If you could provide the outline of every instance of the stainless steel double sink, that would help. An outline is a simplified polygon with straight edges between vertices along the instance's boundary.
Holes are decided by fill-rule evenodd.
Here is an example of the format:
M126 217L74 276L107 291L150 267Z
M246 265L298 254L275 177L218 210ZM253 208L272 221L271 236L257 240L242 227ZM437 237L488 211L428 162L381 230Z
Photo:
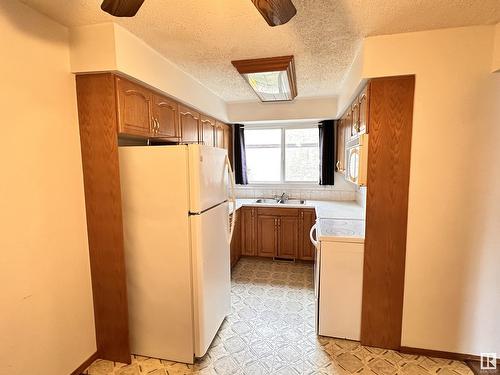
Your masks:
M305 200L295 199L286 199L286 200L267 198L256 199L255 203L262 204L273 204L294 205L301 205L305 204Z

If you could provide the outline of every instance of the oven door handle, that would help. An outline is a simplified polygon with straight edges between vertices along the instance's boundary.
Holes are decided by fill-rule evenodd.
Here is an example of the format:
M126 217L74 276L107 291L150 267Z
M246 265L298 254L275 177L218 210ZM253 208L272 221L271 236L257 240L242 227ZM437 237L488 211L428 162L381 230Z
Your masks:
M317 229L317 223L315 223L311 228L309 235L310 235L310 239L313 244L317 249L318 247L318 243L317 239L314 238L313 233L314 232L316 231L317 234L316 227Z

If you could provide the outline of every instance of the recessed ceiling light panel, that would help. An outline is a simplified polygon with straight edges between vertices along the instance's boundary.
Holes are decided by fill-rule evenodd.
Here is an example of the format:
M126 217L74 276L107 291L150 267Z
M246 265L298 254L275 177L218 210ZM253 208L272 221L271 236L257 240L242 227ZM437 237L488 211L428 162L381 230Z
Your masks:
M255 92L262 102L286 101L292 101L297 95L295 69L293 56L278 57L259 59L232 61L232 63L238 71L248 83Z

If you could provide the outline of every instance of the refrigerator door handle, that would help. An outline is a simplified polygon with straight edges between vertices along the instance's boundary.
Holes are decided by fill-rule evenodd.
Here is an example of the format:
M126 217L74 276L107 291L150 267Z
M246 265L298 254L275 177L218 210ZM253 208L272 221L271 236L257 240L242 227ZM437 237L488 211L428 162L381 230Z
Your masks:
M229 201L231 201L233 212L231 221L229 214L228 215L229 224L230 228L228 239L229 245L231 242L234 230L236 217L236 200L235 183L235 179L234 174L227 153L225 157L225 162L227 167L230 181L230 192Z

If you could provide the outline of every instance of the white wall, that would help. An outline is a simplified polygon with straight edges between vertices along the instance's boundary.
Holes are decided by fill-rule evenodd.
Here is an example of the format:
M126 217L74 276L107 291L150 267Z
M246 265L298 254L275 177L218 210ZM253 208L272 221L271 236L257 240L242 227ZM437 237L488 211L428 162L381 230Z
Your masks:
M175 65L129 31L114 23L106 23L72 28L71 33L71 70L76 73L110 71L119 71L165 93L174 98L222 121L227 121L226 103L222 99L191 76L181 70Z
M500 74L491 73L494 33L494 26L480 26L365 38L362 78L407 74L416 74L416 83L411 163L402 345L414 347L464 353L500 352L500 230L500 169L497 164L500 159Z
M66 29L14 0L2 0L0 4L0 44L3 48L0 60L2 74L0 96L0 112L2 116L2 146L0 150L0 227L0 280L2 296L0 306L0 373L12 375L38 374L43 375L66 375L73 371L96 350L85 216L83 184L76 105L74 77L70 74L68 36Z
M325 98L298 98L291 102L264 103L257 100L248 102L227 102L227 112L229 121L233 123L243 122L241 123L260 121L298 120L321 119L332 119L336 118L337 110L337 97L327 97Z

